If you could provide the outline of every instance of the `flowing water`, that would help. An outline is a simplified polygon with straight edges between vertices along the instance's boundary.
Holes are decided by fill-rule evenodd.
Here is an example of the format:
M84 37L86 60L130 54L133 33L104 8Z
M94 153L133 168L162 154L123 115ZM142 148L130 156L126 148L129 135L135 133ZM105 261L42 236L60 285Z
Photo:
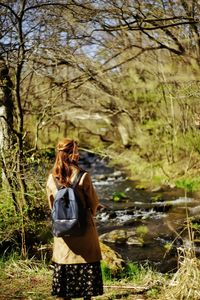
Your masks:
M186 224L186 207L189 214L198 217L200 211L199 200L195 197L183 197L184 191L166 186L151 190L138 188L138 182L127 179L125 174L108 166L106 161L97 156L85 152L81 154L81 165L86 169L91 172L95 188L101 203L104 207L97 214L96 221L100 239L122 255L125 260L143 263L148 263L152 265L162 272L170 271L176 268L177 264L177 248L188 243ZM113 195L124 196L118 201L113 201Z

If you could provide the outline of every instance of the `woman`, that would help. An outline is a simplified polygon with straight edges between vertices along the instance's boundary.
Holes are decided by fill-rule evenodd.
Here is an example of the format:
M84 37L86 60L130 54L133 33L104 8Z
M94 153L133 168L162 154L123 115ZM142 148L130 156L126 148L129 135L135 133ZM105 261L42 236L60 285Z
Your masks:
M53 284L52 289L52 295L58 296L56 299L69 300L73 298L78 298L82 297L88 300L93 296L95 296L103 294L103 290L102 277L100 265L101 255L100 247L97 233L93 218L95 216L98 205L99 205L97 196L93 187L90 175L86 171L82 176L75 188L83 204L87 209L87 227L84 235L77 237L54 237L53 255L52 260L54 264ZM49 175L47 183L47 192L50 208L52 209L55 194L57 190L57 186L61 185L68 186L72 184L76 176L80 172L80 168L78 165L79 154L77 145L75 141L70 139L65 138L57 144L57 154L52 174Z

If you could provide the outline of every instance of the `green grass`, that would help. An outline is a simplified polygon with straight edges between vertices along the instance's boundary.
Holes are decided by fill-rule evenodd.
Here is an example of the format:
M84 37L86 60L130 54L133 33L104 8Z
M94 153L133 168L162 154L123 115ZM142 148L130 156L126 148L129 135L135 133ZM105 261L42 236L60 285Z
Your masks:
M48 266L43 262L32 259L22 260L14 253L10 258L6 260L4 256L0 261L0 299L29 299L33 300L52 299L49 292L51 288L51 271Z
M200 177L192 177L194 178L184 177L186 178L181 178L176 180L175 183L175 185L179 188L183 189L186 192L194 192L198 190L199 190L200 186Z
M33 259L22 260L18 255L14 254L8 258L2 257L0 260L0 300L10 299L37 300L53 300L54 298L50 295L51 291L52 270L48 264L44 261L40 261ZM95 300L130 299L148 299L143 293L143 288L145 294L147 289L151 289L158 280L158 274L147 267L141 267L133 263L127 264L119 274L114 278L108 267L102 261L102 269L104 285L104 295L92 298ZM139 294L141 298L137 298Z
M180 265L178 270L175 274L167 275L156 272L148 266L143 266L130 262L114 277L108 267L102 261L102 267L104 286L104 295L92 298L94 300L112 300L116 299L139 300L149 300L153 299L162 300L170 299L178 300L182 299L195 300L199 299L200 288L199 290L200 277L199 272L200 262L193 254L184 252L180 259ZM32 259L22 260L18 255L14 254L8 258L2 257L0 260L0 300L18 299L27 300L53 300L54 298L50 295L51 289L52 271L49 265L44 261L39 261ZM191 299L188 295L191 295Z

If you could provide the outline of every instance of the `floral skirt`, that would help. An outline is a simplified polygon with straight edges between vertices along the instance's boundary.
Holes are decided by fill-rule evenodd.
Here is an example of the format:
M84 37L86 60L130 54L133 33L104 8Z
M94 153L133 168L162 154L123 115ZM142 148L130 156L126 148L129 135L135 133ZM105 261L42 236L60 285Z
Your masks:
M101 271L100 262L95 262L93 263L71 264L61 264L53 263L54 267L53 281L52 288L52 295L55 295L59 297L68 297L77 298L91 296L97 296L103 294L103 288L102 275Z

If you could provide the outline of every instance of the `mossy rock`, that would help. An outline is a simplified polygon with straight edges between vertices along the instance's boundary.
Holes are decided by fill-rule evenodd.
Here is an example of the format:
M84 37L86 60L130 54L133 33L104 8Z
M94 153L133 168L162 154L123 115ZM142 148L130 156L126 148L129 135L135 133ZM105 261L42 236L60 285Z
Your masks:
M117 274L122 269L124 265L124 261L121 256L120 254L119 254L108 246L101 242L100 241L100 245L102 254L102 259L106 265L110 270L112 274L113 275Z
M128 238L127 230L120 229L117 229L113 230L109 232L105 233L100 236L100 240L103 241L105 241L111 243L121 244L125 244Z

